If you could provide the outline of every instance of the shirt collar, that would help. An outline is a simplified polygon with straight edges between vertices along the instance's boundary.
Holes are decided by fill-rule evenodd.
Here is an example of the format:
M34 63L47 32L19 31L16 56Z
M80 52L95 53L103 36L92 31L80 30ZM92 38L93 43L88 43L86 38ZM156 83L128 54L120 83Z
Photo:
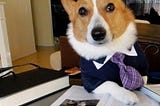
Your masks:
M100 69L107 61L108 63L108 61L114 54L114 53L110 55L109 55L105 58L104 62L99 63L99 62L93 60L93 62L97 69ZM134 46L132 46L130 50L128 49L120 52L122 53L129 56L137 56L137 53Z
M134 46L133 45L129 51L129 49L122 51L121 52L126 55L131 56L137 56L137 53Z

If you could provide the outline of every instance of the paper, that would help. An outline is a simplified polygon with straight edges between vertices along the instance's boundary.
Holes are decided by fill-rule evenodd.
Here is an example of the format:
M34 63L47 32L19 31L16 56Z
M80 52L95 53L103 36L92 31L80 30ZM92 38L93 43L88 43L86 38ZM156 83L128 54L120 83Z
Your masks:
M63 95L54 102L51 106L60 106L60 104L62 104L66 99L77 100L92 100L96 99L100 100L96 106L129 106L124 104L123 103L116 100L111 96L108 94L97 94L89 93L81 86L74 86L76 85L73 86L66 91ZM159 103L150 98L141 92L139 91L134 92L137 94L140 100L140 102L139 103L134 105L135 106L159 106Z
M153 84L149 85L144 85L141 89L142 92L147 95L159 102L160 102L160 84Z
M65 99L65 101L61 104L59 105L62 106L71 106L69 105L74 106L78 106L76 105L81 106L87 106L85 105L90 106L96 106L98 104L99 100L98 99L88 100L75 100L69 99Z

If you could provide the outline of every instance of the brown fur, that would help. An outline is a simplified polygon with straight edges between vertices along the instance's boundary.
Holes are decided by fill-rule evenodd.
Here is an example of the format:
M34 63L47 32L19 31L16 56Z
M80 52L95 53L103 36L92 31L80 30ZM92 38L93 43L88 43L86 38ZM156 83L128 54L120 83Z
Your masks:
M115 38L116 38L122 35L128 25L131 21L134 21L134 18L130 10L127 8L126 7L122 1L120 0L100 0L97 2L97 6L101 15L102 15L107 23L108 23L112 33L113 33L114 37ZM109 3L114 3L115 7L115 10L111 13L106 13L106 12L103 8Z
M114 40L116 38L117 38L122 35L129 23L129 22L134 21L134 17L129 9L127 8L126 7L122 1L123 0L97 0L96 2L98 10L101 15L105 20L108 24L113 35ZM61 0L63 5L65 9L69 15L70 21L72 22L74 35L77 40L81 41L85 41L86 39L87 27L93 14L93 5L92 0L79 0L76 2L73 0ZM86 7L88 10L89 11L88 16L82 17L78 14L78 11L80 7ZM108 3L114 3L115 7L115 9L113 12L109 13L108 14L105 10L105 8Z

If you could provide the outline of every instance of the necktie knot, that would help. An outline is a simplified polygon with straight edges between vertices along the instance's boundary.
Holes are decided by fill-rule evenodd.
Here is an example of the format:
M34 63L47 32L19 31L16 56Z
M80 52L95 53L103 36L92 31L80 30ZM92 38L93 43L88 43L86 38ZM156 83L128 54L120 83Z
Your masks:
M111 59L111 61L118 64L122 64L125 57L123 54L119 53L115 53Z

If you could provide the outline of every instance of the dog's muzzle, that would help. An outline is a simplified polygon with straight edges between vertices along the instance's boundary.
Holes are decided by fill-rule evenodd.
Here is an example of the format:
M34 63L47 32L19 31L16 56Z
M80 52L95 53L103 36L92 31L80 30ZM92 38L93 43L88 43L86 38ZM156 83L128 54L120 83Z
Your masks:
M102 43L104 43L106 35L106 30L102 27L96 27L92 29L91 34L92 37L95 42L96 40L97 44L99 41L100 45Z

